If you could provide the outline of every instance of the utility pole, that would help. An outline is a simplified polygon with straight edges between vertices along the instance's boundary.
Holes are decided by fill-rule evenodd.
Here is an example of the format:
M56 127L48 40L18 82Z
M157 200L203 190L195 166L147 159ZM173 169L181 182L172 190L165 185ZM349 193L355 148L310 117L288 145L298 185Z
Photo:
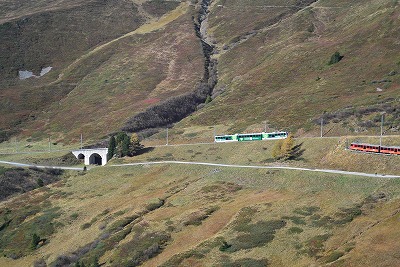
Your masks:
M323 117L321 117L321 121L320 134L321 139L323 136Z
M168 137L169 133L168 135L168 129L167 127L166 136L166 146L168 146L168 141L169 135Z
M215 125L213 128L213 142L215 143L216 129Z
M83 147L83 136L81 132L80 141L80 149L84 148Z
M267 121L264 121L264 131L266 134L267 130Z
M382 113L381 116L381 124L380 139L380 146L382 146L382 141L383 129L384 115L386 113Z

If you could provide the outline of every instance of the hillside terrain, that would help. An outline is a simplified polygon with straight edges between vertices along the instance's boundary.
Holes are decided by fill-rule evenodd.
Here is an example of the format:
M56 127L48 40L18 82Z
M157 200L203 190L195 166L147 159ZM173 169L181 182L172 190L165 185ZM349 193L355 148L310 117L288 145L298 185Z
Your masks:
M399 14L397 1L387 0L371 1L315 0L199 1L116 1L59 1L38 1L31 3L3 1L1 8L4 15L1 22L1 101L0 110L2 114L0 125L2 138L6 139L19 132L22 138L42 139L51 133L59 142L72 143L82 133L94 142L122 128L128 131L146 131L146 136L188 117L174 127L181 132L192 127L204 128L217 125L230 133L256 130L265 120L274 129L286 129L301 135L313 134L323 117L331 135L376 133L379 129L381 113L385 111L385 133L397 133L399 122L399 54L398 44ZM31 71L36 77L19 80L19 71ZM334 52L339 52L339 62L328 64ZM42 76L38 73L51 67L50 71ZM203 105L208 94L211 101Z
M400 9L398 0L92 0L1 0L0 7L0 160L51 166L75 165L83 171L31 168L14 168L0 163L0 266L68 267L85 266L192 266L244 267L273 266L400 266L400 179L389 175L400 175L400 156L359 153L346 149L352 141L396 146L400 144ZM81 146L106 145L110 135L121 131L138 133L145 148L133 157L112 158L105 167L91 166L86 168L68 152ZM277 141L214 143L214 135L265 131L286 130L295 135L296 157L284 160L273 157ZM232 166L173 164L174 161L228 164ZM317 172L316 169L340 170L348 173ZM384 136L379 140L381 122ZM350 172L368 173L364 177Z
M112 166L116 164L153 161L174 160L262 166L283 166L336 169L371 173L400 174L400 157L358 153L345 150L347 140L338 138L310 139L297 140L305 151L297 161L275 162L271 154L275 141L158 147L132 158L114 159L105 167L94 168L86 172L66 172L59 177L60 181L14 197L0 203L0 250L3 256L0 260L1 266L46 266L72 266L77 262L90 266L96 262L108 266L363 266L395 266L400 263L397 256L398 244L399 184L400 180L396 179L273 169L245 169L230 167L164 164L160 165ZM2 160L15 160L48 164L58 159L59 152L44 154L2 156ZM398 138L389 138L386 143L398 142ZM34 242L33 234L39 237Z

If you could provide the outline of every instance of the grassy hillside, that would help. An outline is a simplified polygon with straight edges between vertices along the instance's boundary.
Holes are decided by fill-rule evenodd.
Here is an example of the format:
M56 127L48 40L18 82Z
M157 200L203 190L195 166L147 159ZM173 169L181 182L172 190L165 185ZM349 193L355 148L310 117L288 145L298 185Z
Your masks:
M366 178L290 171L248 170L208 167L165 165L161 166L113 167L97 168L87 173L73 174L53 186L36 190L2 203L1 223L2 229L0 233L2 254L7 256L0 259L1 266L29 265L41 259L51 265L78 261L87 265L97 261L108 266L135 266L142 262L144 266L188 266L229 266L241 263L247 266L293 266L325 265L334 262L335 266L364 266L363 264L381 266L392 266L399 263L397 258L389 256L398 250L395 234L398 220L399 188L398 180ZM33 233L40 237L40 242L32 246ZM366 241L377 238L378 232L383 244ZM367 250L369 256L358 261ZM29 201L30 205L20 205Z
M161 1L119 1L115 3L100 1L67 3L60 2L54 4L54 8L50 5L48 9L22 15L28 7L24 3L19 6L8 6L6 2L2 3L11 18L0 26L2 39L0 64L2 91L2 100L0 106L1 117L0 126L3 136L24 129L24 136L31 136L39 132L57 133L63 139L63 133L72 130L93 135L97 133L96 138L121 126L134 113L169 96L191 90L201 76L196 71L197 64L201 68L203 64L200 46L193 32L186 29L193 27L185 5L178 8L176 12L160 19L161 16L178 7L179 2ZM18 70L30 70L37 76L43 67L51 66L52 70L42 77L18 80ZM93 120L105 115L110 116L102 120L100 126L93 125ZM20 8L22 13L20 18L16 18L11 14ZM38 9L43 2L31 3L32 10ZM178 19L174 24L165 29L164 26ZM111 128L101 129L106 125ZM188 68L195 71L188 72ZM75 131L68 138L75 135Z
M304 151L297 161L275 162L271 155L274 141L155 147L134 158L114 159L105 167L98 167L86 172L66 172L60 182L21 195L0 203L0 251L5 257L0 258L0 266L26 266L45 261L50 266L73 264L78 261L87 265L96 261L107 266L169 266L231 266L236 263L245 266L336 266L396 266L399 260L392 256L397 250L397 228L400 180L284 170L250 169L187 165L152 165L113 167L111 164L149 161L176 160L251 165L275 165L338 169L373 173L400 174L400 157L357 153L345 150L346 143L357 140L374 143L378 138L349 137L346 142L344 138L296 139ZM13 160L44 164L56 164L62 152L45 154L3 155L1 160ZM398 142L398 138L386 137L383 142L390 145Z
M12 5L8 1L2 2L4 17L0 29L3 33L1 68L2 75L1 132L2 137L21 131L24 137L35 136L40 139L49 134L57 135L58 141L71 142L82 132L95 141L125 126L132 117L170 98L191 92L204 82L205 74L213 68L214 80L219 82L211 93L213 101L205 105L199 105L195 113L175 126L177 131L186 131L196 127L206 127L217 125L229 132L253 131L266 120L272 129L286 129L301 135L313 135L322 117L331 135L376 133L379 129L381 112L385 112L385 133L399 132L399 57L396 38L399 26L397 1L388 0L370 1L259 0L255 1L119 1L115 4L95 1L84 2L78 1L52 1L44 8L45 1ZM32 70L36 75L44 66L53 66L52 70L46 76L19 81L17 77L17 70ZM334 52L339 52L341 60L334 64L328 64ZM180 108L175 106L159 117L170 116ZM214 46L202 46L199 37ZM211 59L205 58L205 52L211 53ZM214 63L204 68L204 61Z
M231 132L243 131L255 124L261 124L265 119L276 128L309 131L316 127L322 114L341 132L362 132L375 131L379 125L379 112L386 111L388 132L398 131L399 119L398 108L399 74L399 56L396 38L399 26L397 1L318 1L310 6L299 10L292 7L274 7L274 5L291 6L296 1L269 1L215 1L209 16L209 34L218 47L219 82L216 89L221 95L207 106L182 123L182 128L187 126L224 124L232 126ZM343 56L341 61L332 65L327 65L336 50Z

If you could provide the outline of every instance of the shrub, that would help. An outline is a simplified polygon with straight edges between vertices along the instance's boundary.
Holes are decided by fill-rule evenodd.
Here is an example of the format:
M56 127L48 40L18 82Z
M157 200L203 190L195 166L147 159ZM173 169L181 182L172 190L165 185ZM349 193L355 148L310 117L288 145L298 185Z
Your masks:
M116 147L116 141L114 136L111 136L110 139L108 147L107 160L109 160L114 156Z
M146 206L146 210L151 211L155 210L161 207L165 204L165 201L162 199L156 199L156 200L150 203Z
M205 104L207 104L211 102L212 100L211 96L209 95L208 95L205 101Z
M305 220L301 217L295 216L286 216L282 217L282 219L289 220L291 220L294 224L299 225L306 225L306 224Z
M302 230L304 229L297 227L292 227L288 229L288 233L293 234L298 234L304 231Z
M32 236L31 245L31 249L33 249L33 250L37 248L37 246L39 243L41 239L40 238L35 232Z
M38 178L37 183L38 187L43 187L44 185L44 183L42 179L40 178Z
M129 152L130 156L136 155L137 154L143 149L143 145L141 144L140 143L138 135L135 133L133 133L130 138Z
M335 52L331 57L330 62L329 60L328 65L332 65L337 63L342 60L344 56L342 56L339 52Z
M270 242L274 239L276 231L286 226L286 222L282 220L272 220L270 221L260 221L254 224L250 224L242 225L240 232L244 233L241 234L231 241L232 247L227 250L229 251L236 251L244 249L248 249L256 247L260 247Z
M82 230L86 229L90 227L91 227L91 223L84 223L81 227Z
M344 253L339 251L335 251L333 252L329 255L326 257L325 262L328 263L333 262L337 260L343 256L344 254Z
M220 245L219 250L223 252L229 249L232 245L227 243L226 241L223 241L221 247Z

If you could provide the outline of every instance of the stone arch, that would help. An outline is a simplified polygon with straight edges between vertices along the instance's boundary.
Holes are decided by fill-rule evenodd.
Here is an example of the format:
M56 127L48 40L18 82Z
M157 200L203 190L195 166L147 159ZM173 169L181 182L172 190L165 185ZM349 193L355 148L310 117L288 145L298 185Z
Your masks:
M103 161L102 157L97 153L94 153L90 155L89 160L89 164L100 165L102 165Z
M85 159L85 155L82 153L80 153L77 157L77 159L82 160L84 160Z

